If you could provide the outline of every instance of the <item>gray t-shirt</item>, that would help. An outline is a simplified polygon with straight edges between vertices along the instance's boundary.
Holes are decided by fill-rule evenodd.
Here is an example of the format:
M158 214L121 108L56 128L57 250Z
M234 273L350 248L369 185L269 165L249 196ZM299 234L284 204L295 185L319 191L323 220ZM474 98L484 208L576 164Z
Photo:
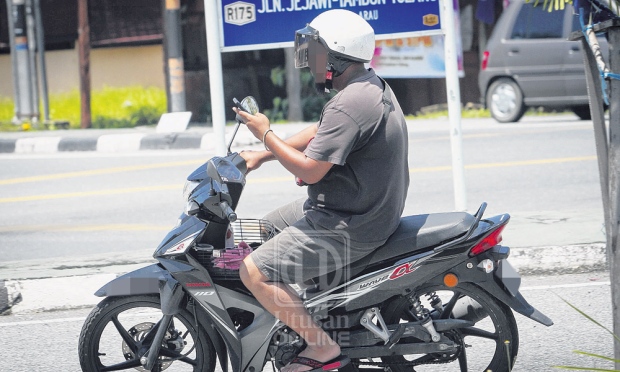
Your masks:
M381 123L384 112L383 93L383 84L371 68L366 74L352 81L325 105L318 127L318 132L305 151L305 155L313 159L333 163L334 167L318 182L308 186L308 199L304 206L306 217L311 223L330 230L345 230L354 242L381 245L397 228L405 203L409 182L408 159L408 138L406 124L402 110L393 94L388 97L391 101L389 115L386 123Z

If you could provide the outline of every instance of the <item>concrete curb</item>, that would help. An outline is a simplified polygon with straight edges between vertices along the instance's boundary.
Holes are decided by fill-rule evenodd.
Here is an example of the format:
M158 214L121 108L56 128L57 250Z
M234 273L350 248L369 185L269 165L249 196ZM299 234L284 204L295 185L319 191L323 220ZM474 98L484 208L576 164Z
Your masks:
M8 288L12 288L12 295L5 296L10 304L5 309L4 314L24 314L92 307L102 300L93 293L102 286L119 275L139 267L147 265L151 262L144 262L144 265L135 263L130 267L121 265L113 267L108 267L100 273L93 275L80 275L48 278L28 279L3 283ZM539 247L527 248L512 248L509 262L523 275L552 275L558 273L573 273L603 271L608 271L605 243L584 245ZM0 305L2 300L2 284L0 284Z
M156 134L136 133L114 134L103 134L96 137L43 137L39 136L35 137L0 139L0 153L15 153L19 154L32 153L49 153L78 151L117 152L127 152L143 150L182 149L213 149L213 133L191 133Z
M6 138L0 138L0 153L28 154L84 151L110 153L119 152L132 152L144 150L168 150L197 149L211 151L215 150L215 134L209 129L200 129L177 133L156 133L152 127L141 131L127 130L111 130L80 133L75 131L63 131L57 135L45 135L49 132L25 133L14 133ZM234 146L254 145L260 143L247 129L238 132L233 143ZM289 132L288 128L276 128L275 133L282 138L286 138ZM226 143L228 143L233 128L227 127Z
M0 281L0 315L10 311L12 307L21 302L23 298L20 284L16 281Z

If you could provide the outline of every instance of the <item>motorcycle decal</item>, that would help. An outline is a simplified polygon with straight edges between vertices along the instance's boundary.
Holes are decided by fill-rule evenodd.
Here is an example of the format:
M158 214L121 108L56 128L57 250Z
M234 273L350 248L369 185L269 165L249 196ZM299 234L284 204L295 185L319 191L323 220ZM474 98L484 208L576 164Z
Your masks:
M397 267L389 274L383 274L379 276L373 278L368 281L359 284L357 290L358 291L377 286L382 283L389 280L394 280L411 273L415 271L418 267L414 266L421 261L419 260L415 260L410 262L402 264Z
M164 256L169 255L173 255L185 253L192 243L200 231L197 231L179 243L165 251L163 254Z
M213 295L215 294L215 290L210 290L212 291L205 291L193 292L194 296L208 296Z
M407 263L405 263L397 267L389 276L389 280L394 280L411 273L415 271L418 267L414 267L418 261L418 260Z
M186 283L185 286L188 287L212 287L212 285L213 284L204 282L202 283Z
M389 279L391 275L384 275L377 278L374 278L370 281L359 284L357 291L362 290L371 287L373 287Z

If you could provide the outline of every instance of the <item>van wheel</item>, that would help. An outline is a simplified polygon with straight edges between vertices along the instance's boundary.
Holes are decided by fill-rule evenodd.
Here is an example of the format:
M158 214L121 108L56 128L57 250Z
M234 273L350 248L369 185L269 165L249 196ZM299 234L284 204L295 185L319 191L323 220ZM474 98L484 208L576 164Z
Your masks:
M493 118L499 122L505 123L510 122L515 122L519 121L525 112L526 108L523 101L523 95L517 83L508 78L500 78L492 83L487 94L487 106Z
M581 106L575 106L571 107L571 110L582 120L591 120L591 114L589 105L585 105Z

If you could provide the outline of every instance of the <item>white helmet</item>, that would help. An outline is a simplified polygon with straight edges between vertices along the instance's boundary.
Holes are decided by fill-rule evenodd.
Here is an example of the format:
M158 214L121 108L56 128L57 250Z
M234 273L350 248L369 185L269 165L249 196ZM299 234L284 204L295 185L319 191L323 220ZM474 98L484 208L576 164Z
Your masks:
M319 85L327 83L327 89L331 89L331 75L337 76L343 73L350 64L357 62L369 62L373 57L375 45L375 37L373 28L362 17L355 13L344 9L336 9L323 12L315 18L304 28L296 31L295 40L295 56L296 68L309 67L315 76L315 82Z

